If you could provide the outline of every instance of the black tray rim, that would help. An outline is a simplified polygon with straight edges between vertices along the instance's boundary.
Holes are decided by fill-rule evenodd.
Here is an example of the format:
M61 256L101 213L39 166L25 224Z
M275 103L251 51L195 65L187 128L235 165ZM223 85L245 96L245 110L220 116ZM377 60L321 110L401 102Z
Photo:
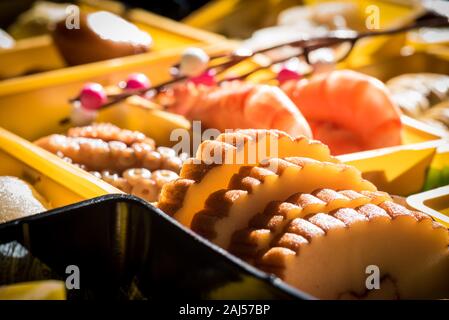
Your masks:
M229 261L239 269L270 285L286 294L293 299L306 300L315 300L316 298L296 288L289 285L276 276L262 271L228 252L224 249L214 244L183 225L176 220L148 202L140 198L133 195L121 193L115 194L108 194L86 200L61 207L56 208L37 214L9 221L0 225L0 241L2 237L2 233L6 233L8 229L16 228L31 221L38 221L48 217L62 214L73 209L78 209L105 202L119 202L132 203L143 207L148 214L155 214L160 218L166 220L169 224L173 225L177 232L181 232L185 233L195 241L213 251Z

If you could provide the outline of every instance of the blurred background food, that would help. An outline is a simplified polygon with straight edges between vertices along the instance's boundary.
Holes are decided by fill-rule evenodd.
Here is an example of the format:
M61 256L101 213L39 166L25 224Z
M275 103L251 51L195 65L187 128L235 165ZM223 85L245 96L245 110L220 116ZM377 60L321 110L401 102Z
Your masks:
M158 53L162 51L174 49L195 43L207 43L218 42L223 38L214 34L190 28L171 19L160 16L135 6L116 1L78 0L76 1L34 1L0 2L0 79L5 79L47 71L66 67L145 53ZM81 28L76 27L79 21Z
M71 65L75 65L92 62L116 58L146 52L150 50L152 43L152 39L149 34L141 30L135 25L112 13L105 11L100 11L87 14L81 12L79 28L67 28L65 19L59 20L54 27L52 33L54 41L67 63Z
M60 3L44 1L37 1L32 3L29 9L19 14L16 19L8 28L9 34L16 39L21 39L44 34L50 33L58 22L67 16L66 9L71 3Z
M396 102L403 111L406 114L447 130L449 127L449 111L448 106L449 100L449 75L432 73L413 73L411 74L404 74L393 78L388 81L387 85L392 95L392 99Z
M8 30L14 37L21 38L40 34L47 33L59 18L65 15L65 10L67 3L72 2L59 0L49 1L23 0L18 0L14 1L0 1L0 28L9 28ZM190 13L199 8L211 0L176 0L154 1L128 0L121 2L128 6L142 8L164 16L179 20L185 17ZM111 2L109 1L100 1L103 2Z
M166 183L177 179L183 163L189 155L185 154L177 155L173 149L161 146L157 147L154 140L140 132L122 129L109 123L98 123L83 127L74 127L68 130L67 135L60 135L54 134L36 141L37 145L59 156L64 160L92 173L96 177L104 180L124 192L133 194L151 202L157 202L162 188Z

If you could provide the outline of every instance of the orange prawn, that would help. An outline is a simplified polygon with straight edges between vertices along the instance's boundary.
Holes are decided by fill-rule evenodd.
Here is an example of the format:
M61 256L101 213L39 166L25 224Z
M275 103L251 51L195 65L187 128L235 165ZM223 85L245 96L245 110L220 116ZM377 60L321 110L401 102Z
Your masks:
M336 70L326 74L321 74L314 77L310 80L291 80L280 86L293 101L307 120L312 130L315 139L319 140L328 145L334 155L343 154L397 145L401 144L401 111L390 98L385 85L378 79L351 70Z
M167 106L168 111L180 114L191 120L200 120L205 127L217 129L222 132L226 129L276 129L281 130L293 136L304 135L311 138L311 129L301 113L283 91L277 87L268 85L247 83L239 81L229 81L217 86L211 87L189 83L173 87L163 97L168 103L161 103Z

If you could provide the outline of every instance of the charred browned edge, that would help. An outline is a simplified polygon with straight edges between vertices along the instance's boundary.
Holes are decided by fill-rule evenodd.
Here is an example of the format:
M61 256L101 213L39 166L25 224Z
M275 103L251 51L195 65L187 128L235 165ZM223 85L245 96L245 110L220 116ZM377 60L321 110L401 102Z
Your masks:
M289 138L293 142L301 141L306 139L309 145L318 144L324 147L322 148L328 147L318 141L309 139L303 136L293 137L279 130L255 129L247 129L243 130L239 130L234 133L225 133L218 136L216 140L210 140L203 142L200 146L200 148L204 148L207 144L211 144L214 146L210 149L220 153L221 160L225 159L226 152L233 151L231 150L237 151L246 144L252 141L256 144L262 136L272 136L278 139L285 137ZM211 169L220 165L214 163L208 164L202 160L192 158L187 160L184 164L180 177L193 180L200 182ZM340 162L336 158L331 156L329 151L329 158L336 161L332 161L336 163ZM293 157L288 160L290 163L300 165L300 164L295 163L295 158ZM238 138L242 138L243 143L241 146ZM217 155L213 154L212 157Z
M240 146L238 137L242 137L245 144L252 140L257 143L258 139L264 135L270 135L279 139L283 137L287 137L293 141L300 141L305 139L310 145L317 144L328 147L318 141L309 139L303 136L293 137L279 130L255 129L238 130L234 133L225 133L218 136L217 140L206 143L215 143L222 155L224 159L226 150L235 150ZM174 215L178 210L182 208L188 189L184 183L172 183L167 189L159 204L160 208L167 211L170 215ZM214 163L209 164L198 159L190 158L184 162L180 175L181 179L188 180L190 185L201 182L210 170L219 165ZM228 188L234 189L245 190L251 192L253 184L257 183L257 179L271 173L259 166L254 172L254 176L248 175L242 180L235 176L230 181ZM238 172L243 174L247 171L251 171L254 166L245 166ZM337 159L331 156L330 151L328 152L330 159L335 159L335 163L339 162ZM291 158L290 164L301 165L296 163L294 158ZM168 196L168 190L175 193L174 197ZM183 188L179 191L174 190L179 184ZM285 163L280 163L281 169L285 167ZM305 159L302 163L306 163ZM267 164L271 164L268 160ZM175 204L174 200L178 201Z
M213 163L209 164L208 164L195 158L188 158L183 164L182 171L181 169L180 177L183 178L193 180L198 183L205 177L210 170L217 166L218 165Z
M228 215L229 209L235 201L243 195L247 195L247 192L242 190L230 190L222 189L211 194L206 201L204 209L194 215L191 225L191 229L208 239L213 239L217 236L217 232L215 226L219 220Z
M242 229L235 232L232 236L229 251L239 257L246 260L257 258L259 251L258 249L260 241L260 231L264 230L264 236L270 236L273 231L281 227L286 216L286 213L294 204L278 201L274 201L269 203L262 214L257 214L250 220L248 228ZM274 214L274 212L278 212L280 214Z
M257 143L262 136L272 136L278 139L283 137L287 137L294 142L303 140L308 138L302 136L294 138L289 135L278 130L252 129L245 130L240 130L233 133L227 133L219 135L216 140L205 141L200 146L200 150L207 147L211 150L220 153L219 158L222 164L226 157L226 153L232 151L237 152L247 144L251 142ZM181 177L191 179L200 182L208 172L213 168L220 165L215 163L207 164L202 160L199 164L197 159L191 159L185 162L186 170L183 169L181 173ZM315 143L324 146L322 143L314 140L307 140L310 145ZM212 158L216 157L216 153L208 155ZM331 159L335 159L337 162L336 158L329 156ZM238 140L243 137L242 141ZM247 166L251 168L255 166ZM195 167L197 164L199 167Z
M242 148L251 141L258 142L258 133L268 132L268 130L259 130L255 133L247 134L239 130L234 132L221 134L218 136L216 140L208 140L201 143L199 150L205 149L207 146L213 153L208 155L209 157L214 158L218 156L222 161L207 163L201 159L193 158L186 161L186 170L184 173L184 167L181 173L181 177L191 179L200 182L211 169L222 164L226 158L226 154L230 152L237 152L241 146ZM216 156L215 151L220 154Z
M270 235L270 230L266 229L259 229L251 233L247 233L247 230L242 230L233 234L233 242L240 243L240 245L229 248L229 252L247 261L252 263L257 256L253 253L255 252L254 247L260 241L260 237L266 237Z
M249 227L255 229L262 228L266 228L272 231L277 228L279 224L283 221L286 216L288 211L297 207L294 203L278 201L273 201L268 204L263 212L255 215L249 222Z
M302 135L294 137L280 130L276 129L241 129L236 132L241 133L251 137L253 139L257 139L264 135L271 135L279 139L284 138L284 137L289 139L293 142L298 142L306 140L309 145L319 145L327 149L327 153L329 156L329 162L340 163L340 162L336 157L332 156L329 147L321 142L317 140L311 139L307 137Z
M191 186L201 180L202 176L204 176L209 169L210 171L210 165L195 162L195 159L191 158L186 160L182 167L183 173L182 177L174 181L168 183L163 186L160 199L158 206L164 212L172 216L182 208L188 191Z
M272 171L264 169L259 167L245 166L240 169L238 173L233 175L230 180L228 185L228 189L233 190L244 190L248 192L248 193L252 193L254 188L255 187L263 183L266 177L274 175Z
M186 179L178 179L168 183L163 186L160 197L161 201L157 204L158 208L165 212L167 215L173 216L183 205L184 200L185 196L191 185L192 185L196 182L194 180Z
M252 192L254 185L258 185L262 183L267 176L277 175L271 170L260 167L245 166L240 169L239 172L232 177L229 183L228 189L220 190L211 194L207 199L205 203L205 208L195 214L192 221L191 228L198 233L211 240L217 236L216 223L227 216L232 205L240 196L245 195ZM278 161L277 171L281 172L287 167L292 165L292 164L281 159L270 159L271 162Z
M247 191L250 193L252 193L254 187L261 184L265 181L266 177L276 175L282 175L285 169L289 167L300 167L299 165L293 162L278 158L272 158L265 161L260 162L258 166L247 166L241 167L238 173L232 176L228 185L228 189L243 190ZM301 164L309 163L305 159ZM320 163L317 160L316 163Z
M301 246L312 243L314 238L324 236L331 230L338 228L345 228L349 230L352 224L371 221L378 219L383 219L394 220L403 217L409 219L413 219L417 222L429 223L431 228L442 228L446 229L449 236L449 230L424 213L410 210L403 206L387 200L378 205L370 204L366 204L354 209L350 208L341 208L333 211L328 214L324 213L313 214L304 218L297 218L291 221L282 234L265 253L258 258L255 264L262 269L270 273L274 270L276 275L282 277L286 259L291 257L292 253L299 255ZM298 237L292 235L292 234L300 236Z
M272 201L265 207L264 211L255 215L250 221L247 228L236 231L232 238L231 242L230 251L244 259L257 257L260 253L260 239L257 240L258 230L268 230L272 233L273 239L269 242L272 246L282 235L282 228L288 221L284 221L291 210L303 210L312 206L317 205L321 207L325 207L335 200L345 200L339 204L340 209L346 206L355 207L349 202L363 200L368 203L372 199L365 194L351 190L344 190L338 191L324 188L315 190L311 193L297 193L291 196L285 201ZM328 212L318 207L315 212ZM239 256L242 252L247 256ZM346 205L344 201L347 201Z
M163 211L170 215L173 215L182 208L186 196L188 191L189 187L195 183L200 183L210 170L219 165L220 164L210 163L210 164L195 158L189 158L184 163L180 175L181 179L171 183L167 184L167 186L163 188L162 193L161 200L158 205ZM225 151L235 147L231 144L220 142L218 146L224 157ZM247 137L244 141L248 141ZM169 194L173 192L173 195Z
M264 271L275 275L282 279L286 278L284 275L287 265L287 259L296 257L296 252L288 248L278 246L280 247L273 247L270 251L265 254L263 262L256 260L255 265L259 268Z
M338 166L342 171L352 167L342 164L338 164L327 162L322 162L308 158L295 157L291 157L286 159L274 158L269 159L261 163L257 167L247 166L241 167L238 173L233 176L230 181L227 190L220 191L214 195L209 196L205 208L195 214L191 225L192 229L204 235L211 240L217 236L217 232L215 224L223 218L227 216L232 204L229 197L223 197L230 192L244 191L249 194L253 193L254 188L263 183L268 176L278 175L281 176L286 169L294 167L300 169L307 165L314 164L320 164ZM228 249L242 252L244 246L252 245L241 242ZM278 218L271 221L271 226L264 229L276 228L278 223L282 223L282 219ZM216 217L213 220L208 217L202 218L204 215ZM215 196L219 193L220 197Z
M217 233L215 229L215 225L220 218L219 216L213 215L213 211L209 209L203 209L194 216L191 223L191 229L200 235L209 240L213 239L217 237Z

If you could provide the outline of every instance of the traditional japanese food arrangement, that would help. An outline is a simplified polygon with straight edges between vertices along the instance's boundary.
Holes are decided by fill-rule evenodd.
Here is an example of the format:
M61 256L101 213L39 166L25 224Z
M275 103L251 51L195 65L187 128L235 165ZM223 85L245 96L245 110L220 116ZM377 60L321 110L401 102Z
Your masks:
M104 88L99 84L86 84L78 97L81 107L75 107L72 121L82 123L95 120L95 111L116 102L114 98L121 93L131 97L135 91L151 93L143 98L151 102L151 107L180 115L191 121L200 121L204 129L211 128L223 132L227 129L277 129L294 136L301 135L319 140L327 144L334 155L344 154L398 145L402 143L402 134L401 111L393 101L385 85L375 78L350 70L337 70L328 74L314 76L309 79L289 79L278 86L235 80L217 82L212 78L202 75L154 93L146 76L142 74L130 75L123 90L119 88L111 89ZM107 90L115 92L108 96Z
M157 201L162 187L165 183L177 179L183 160L187 156L183 154L178 157L173 149L165 147L156 147L154 140L139 132L123 129L108 123L98 123L88 126L71 128L66 135L54 134L36 141L37 145L59 156L65 160L91 172L95 176L104 180L121 190L141 197L151 202Z
M178 25L176 32L157 27L166 24L168 19L123 5L121 14L92 0L81 0L78 28L67 28L66 7L74 4L56 4L38 1L9 26L0 24L0 54L14 54L14 46L25 38L45 34L64 59L66 69L0 81L0 133L0 259L21 259L25 254L41 261L56 273L34 278L13 263L13 272L0 264L0 299L61 299L79 297L63 285L66 262L83 267L81 298L97 297L98 292L122 299L164 297L241 298L395 299L449 299L449 139L449 47L428 35L429 43L411 41L411 32L449 28L449 13L410 4L374 1L382 9L379 28L369 29L366 1L232 1L214 1ZM196 29L201 22L233 39ZM377 285L367 285L373 271ZM24 246L22 255L10 245ZM216 15L200 13L215 9ZM21 275L9 281L14 272Z

